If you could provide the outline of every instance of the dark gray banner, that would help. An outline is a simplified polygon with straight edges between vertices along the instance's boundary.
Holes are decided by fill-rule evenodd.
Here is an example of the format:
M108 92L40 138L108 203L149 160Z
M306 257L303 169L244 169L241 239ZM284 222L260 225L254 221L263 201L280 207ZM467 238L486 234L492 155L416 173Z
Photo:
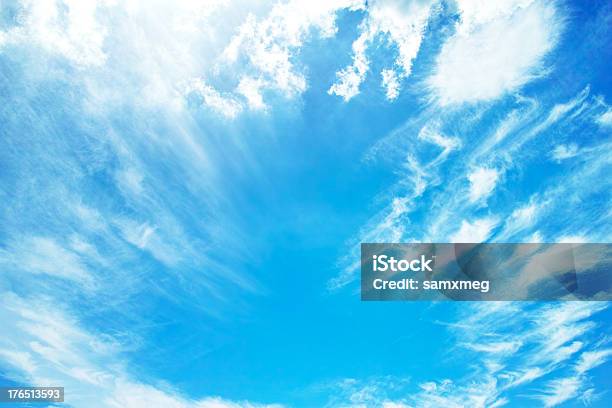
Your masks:
M363 243L361 247L361 300L494 300L559 300L612 301L612 244L576 244L570 243L548 244L537 243L521 244L495 243L478 244L466 243L419 243L407 244Z

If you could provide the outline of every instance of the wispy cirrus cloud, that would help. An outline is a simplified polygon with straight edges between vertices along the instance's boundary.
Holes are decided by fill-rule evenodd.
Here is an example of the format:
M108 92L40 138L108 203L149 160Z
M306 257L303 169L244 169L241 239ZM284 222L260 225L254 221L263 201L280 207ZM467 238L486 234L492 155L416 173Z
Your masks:
M515 398L540 398L539 394L526 391L537 381L545 382L555 373L562 373L566 370L575 371L573 355L589 356L592 352L584 349L591 347L599 351L594 353L599 356L606 349L600 349L600 345L588 341L589 333L596 329L592 318L608 307L606 303L565 303L523 306L515 303L498 302L489 304L480 304L461 312L465 325L451 325L447 326L464 342L459 342L456 347L464 347L474 351L474 357L480 361L473 366L478 366L476 377L468 375L447 393L429 392L434 396L447 399L460 405L463 392L475 393L482 399L476 400L476 406L488 406L516 401ZM588 384L587 378L573 378L566 381L566 386L559 386L562 382L549 382L550 394L545 402L549 406L554 406L566 400L577 396L577 391L586 391ZM424 396L424 400L416 397L418 407L422 401L426 401L432 396ZM550 341L552 333L555 333L555 341ZM522 389L515 395L516 388ZM469 381L477 381L470 385Z
M197 400L187 398L164 384L149 384L140 382L130 375L127 362L120 357L125 345L118 339L105 334L90 332L82 327L77 318L46 297L33 297L23 298L11 292L3 292L0 301L0 316L7 331L0 341L0 352L3 367L13 379L22 383L37 384L60 384L67 390L65 403L79 407L92 406L126 408L163 407L188 408L281 408L280 404L262 404L246 401L233 401L217 397L208 397Z
M2 322L11 320L11 337L2 337L2 379L28 384L62 383L80 391L74 406L155 406L155 400L130 395L130 390L157 395L170 406L257 406L213 398L197 401L144 383L141 377L127 372L128 361L118 353L100 354L97 346L118 341L125 349L151 346L142 327L154 327L166 308L181 308L208 322L244 311L248 296L263 293L261 283L239 266L221 262L226 252L239 264L251 256L241 237L242 232L231 217L233 205L223 169L214 164L228 145L214 148L206 129L193 119L183 85L202 73L209 57L223 50L210 40L215 27L202 24L224 4L180 2L169 4L49 1L38 4L19 1L2 17L12 18L8 26L2 20L1 64L14 64L15 69L0 73L3 102L11 101L11 109L1 114L7 121L0 156L7 172L1 175L0 195L8 198L0 213L3 227L0 250ZM221 104L225 95L212 91L210 103ZM236 161L221 159L225 166L234 166ZM97 404L95 395L109 399ZM172 317L175 321L185 318L180 314ZM218 109L240 108L218 105Z
M553 407L577 398L581 396L583 403L587 404L591 402L590 400L595 392L595 389L591 387L588 375L588 371L606 362L612 354L612 350L608 348L591 351L586 351L581 354L577 364L574 366L573 373L567 376L551 380L545 384L543 393L534 396L539 400L547 407Z
M525 169L538 163L532 152L536 143L545 143L551 151L560 141L549 137L550 133L576 136L566 130L582 124L595 131L599 115L607 109L598 95L590 95L590 87L586 86L574 95L562 101L554 101L545 105L531 98L518 97L515 106L500 118L497 112L492 125L487 117L492 111L487 107L475 108L475 113L468 107L458 110L430 109L411 119L373 145L366 159L393 162L404 159L405 173L390 190L388 206L369 222L351 243L370 242L377 237L381 243L387 236L406 242L479 242L486 241L509 242L527 242L545 239L557 241L584 229L581 225L596 227L596 231L581 231L581 240L605 242L609 236L594 220L606 216L600 207L587 211L574 211L591 196L606 200L602 195L608 183L603 173L610 162L609 156L601 153L609 147L607 141L598 140L575 153L581 157L569 175L556 176L552 181L542 183L539 192L524 196L521 204L515 201L523 192L513 193L506 181L525 176ZM343 287L355 278L358 262L342 262ZM571 224L558 231L554 220L567 210L573 213ZM585 186L582 180L595 177L598 182ZM394 234L384 235L373 231L386 231L390 225ZM571 206L563 203L562 196L572 197ZM447 127L455 129L453 136L445 135ZM428 197L427 206L422 205L421 197ZM456 121L466 122L461 128L455 125ZM420 157L431 159L422 164ZM400 208L390 203L403 203ZM464 119L473 115L473 121ZM481 126L486 126L486 131L481 131ZM432 150L435 145L442 150Z
M597 315L607 309L608 304L601 302L576 302L541 304L531 304L504 302L473 303L457 309L450 323L440 322L457 340L444 356L445 364L466 364L466 369L458 376L445 376L435 379L411 378L403 381L399 378L389 377L381 383L373 379L346 379L331 385L336 390L330 400L336 406L357 407L364 406L381 408L392 407L493 407L509 405L528 405L536 400L549 407L593 393L588 371L610 358L610 349L598 342L589 341L590 334L597 329ZM387 384L386 389L399 391L391 395L377 392L379 384ZM551 343L552 333L561 334Z
M597 119L597 122L603 126L612 126L612 107L605 112L600 115Z
M383 64L380 75L387 100L396 100L417 72L425 79L430 105L394 105L413 116L375 146L367 157L388 163L399 181L382 192L368 221L349 242L350 253L339 262L339 274L327 283L334 290L354 282L359 262L358 241L465 240L609 240L609 165L609 145L601 134L609 124L609 107L587 87L571 94L528 89L524 85L556 70L547 59L558 42L566 19L559 2L458 2L459 22L443 24L443 42L432 47L434 66L414 67L422 45L425 26L438 9L431 2L291 1L233 6L225 2L59 2L17 2L20 15L0 32L0 46L7 68L0 75L7 93L3 113L0 196L7 199L1 213L2 307L11 326L11 337L2 337L2 361L14 379L29 382L57 379L81 391L77 405L92 406L92 394L103 396L106 406L245 407L259 405L216 398L191 398L130 372L120 350L144 340L123 338L125 327L156 325L147 314L157 303L190 309L189 324L211 315L219 319L244 306L244 296L263 293L262 286L241 262L254 259L237 219L252 212L236 205L251 198L236 193L242 186L226 174L259 173L258 159L228 119L238 122L243 112L274 112L274 98L290 101L305 93L311 79L299 53L311 39L334 37L340 13L354 11L361 20L348 68L338 67L337 82L319 87L348 100L358 95L368 74L376 65L370 52L381 43L392 49L391 66ZM591 310L504 305L470 309L479 318L467 320L485 340L470 338L466 329L454 343L484 370L481 377L425 378L404 396L384 395L395 379L348 380L335 403L351 406L501 406L515 400L510 390L520 389L539 401L554 404L583 394L585 401L597 395L589 383L590 370L609 360L608 345L594 344L588 335L597 329L595 305ZM14 49L29 59L26 64L11 56ZM537 171L540 165L557 166L550 174ZM535 396L530 385L537 383L544 392ZM496 169L481 177L476 169Z
M567 159L574 157L578 154L578 146L574 143L567 145L563 145L563 144L556 146L553 150L551 154L551 158L556 161L560 162Z
M73 281L86 286L92 282L92 277L90 272L84 263L79 253L78 248L73 249L65 247L52 238L36 236L24 237L20 240L12 243L11 247L0 252L0 264L7 270L21 270L33 274L47 275L49 277L59 278Z

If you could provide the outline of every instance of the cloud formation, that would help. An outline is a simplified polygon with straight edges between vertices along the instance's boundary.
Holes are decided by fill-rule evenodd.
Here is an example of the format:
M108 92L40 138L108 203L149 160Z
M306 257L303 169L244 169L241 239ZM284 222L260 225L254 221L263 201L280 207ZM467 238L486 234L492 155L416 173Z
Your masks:
M485 102L492 101L510 92L516 91L523 85L546 72L543 62L544 57L556 46L563 27L563 20L557 13L554 2L534 1L477 2L469 1L457 1L461 19L457 24L455 33L444 44L438 56L434 72L426 81L428 87L434 100L443 106L465 103Z
M329 88L328 93L337 95L348 101L357 95L370 67L370 63L367 54L369 48L374 46L377 40L386 40L397 49L397 56L392 67L383 69L381 73L383 87L388 100L393 100L398 97L402 80L411 75L413 62L419 51L427 22L435 7L436 1L406 0L376 0L368 3L365 19L360 25L360 36L352 43L353 63L336 73L337 81Z
M7 331L0 341L0 356L14 379L31 384L60 384L66 388L66 403L76 407L140 408L151 407L195 408L282 408L277 404L260 404L247 401L232 401L217 397L209 397L198 400L191 400L166 387L139 382L129 376L126 362L121 359L122 343L111 337L89 332L81 327L77 319L47 300L34 297L22 298L11 292L3 292L0 301L0 316Z
M493 192L499 177L499 172L495 169L479 167L477 168L468 175L468 179L470 183L470 188L469 197L470 201L475 202L486 198Z

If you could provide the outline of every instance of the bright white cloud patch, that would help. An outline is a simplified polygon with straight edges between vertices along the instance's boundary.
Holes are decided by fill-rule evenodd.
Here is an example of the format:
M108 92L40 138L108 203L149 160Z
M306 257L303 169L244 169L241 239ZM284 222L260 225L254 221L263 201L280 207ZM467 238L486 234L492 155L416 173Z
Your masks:
M563 243L585 243L590 241L587 238L582 235L565 235L560 237L554 242Z
M479 243L485 241L490 235L492 230L497 224L497 219L491 217L476 220L473 222L463 221L459 230L450 237L451 242L464 243Z
M499 178L499 172L495 169L481 167L476 169L467 176L470 183L470 189L469 198L471 202L475 202L489 196L493 191Z
M434 74L428 78L426 83L434 99L442 105L493 100L515 90L542 73L542 60L555 46L562 28L562 21L556 10L554 2L520 1L491 2L485 1L459 1L458 6L461 13L461 21L457 24L456 32L444 45L438 57Z
M3 33L0 31L0 46L4 44L19 44L28 43L38 46L47 52L61 55L80 67L98 66L106 62L106 56L103 50L103 43L106 36L106 29L100 25L96 18L96 13L99 8L104 6L103 2L92 0L67 0L63 1L48 0L44 1L22 1L21 19L20 24Z
M259 79L248 77L243 77L240 81L237 89L238 93L242 95L246 100L249 108L256 110L261 109L265 109L266 105L264 101L261 89L265 86L265 82Z

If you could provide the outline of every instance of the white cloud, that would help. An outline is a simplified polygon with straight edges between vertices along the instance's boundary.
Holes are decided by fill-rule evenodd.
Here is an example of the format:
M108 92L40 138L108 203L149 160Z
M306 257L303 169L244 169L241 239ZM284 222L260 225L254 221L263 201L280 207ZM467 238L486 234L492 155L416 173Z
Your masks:
M47 81L63 72L46 69L49 58L60 57L77 69L70 73L71 79L89 93L83 104L96 112L132 101L140 105L163 106L181 110L184 106L183 84L206 71L213 56L218 53L217 41L224 39L227 19L211 19L212 15L224 6L225 0L213 0L197 4L191 0L177 0L170 3L135 0L127 2L108 0L18 0L19 17L16 24L0 35L6 41L0 41L0 46L14 45L31 51L32 67L29 73L31 80Z
M602 349L604 350L589 351L582 353L579 361L576 366L576 371L581 374L586 372L606 362L612 355L612 349Z
M332 289L337 289L353 281L359 265L358 254L360 242L396 242L405 241L410 221L408 215L419 203L418 198L422 196L430 185L435 183L439 180L438 170L452 152L461 148L462 143L459 138L442 134L436 121L431 121L418 129L418 139L428 151L439 151L439 153L423 164L409 151L405 154L403 167L406 171L401 183L404 188L410 188L405 193L392 195L387 206L368 221L356 237L351 242L353 246L349 254L340 261L341 271L338 276L330 280L328 287ZM393 149L393 143L401 139L406 139L407 129L402 126L380 141L375 148L386 152L388 147Z
M382 85L385 90L387 99L392 100L396 99L399 95L400 83L397 72L393 70L389 69L385 69L381 72L382 80Z
M251 13L223 52L223 63L232 66L242 65L238 70L257 77L258 87L278 91L288 97L302 93L306 88L306 78L294 65L293 58L309 35L316 31L323 37L330 37L336 33L335 21L337 12L342 9L354 9L363 8L363 1L359 0L314 1L292 0L286 3L278 2L264 19L258 19ZM251 107L263 107L251 86L246 96ZM243 84L241 93L245 95L245 85Z
M219 397L209 397L195 401L191 401L173 393L144 384L132 382L128 380L123 379L116 382L114 392L103 401L104 406L110 408L146 408L153 407L176 408L282 408L282 405L276 404L264 404L252 403L247 401L237 402L226 400Z
M530 225L533 221L535 217L538 207L535 203L531 203L527 205L517 209L512 212L511 217L517 224L521 229L526 227Z
M410 406L401 402L385 401L384 401L381 408L410 408Z
M418 385L423 390L427 392L434 392L437 388L437 384L434 382L426 382Z
M98 66L104 64L106 56L103 50L103 45L107 30L96 20L96 13L100 7L104 6L103 2L95 0L47 0L37 1L27 0L21 2L21 19L20 24L3 33L4 43L22 44L27 43L34 44L49 53L61 55L80 67Z
M433 160L427 164L427 167L432 167L440 164L447 159L448 155L455 150L459 149L462 145L460 138L444 135L438 130L436 125L429 125L429 124L420 129L418 136L419 139L436 145L442 149L439 155Z
M504 342L497 342L487 343L481 342L464 344L464 346L470 349L478 352L496 354L502 354L506 355L515 353L522 345L522 341L508 341Z
M530 368L523 369L517 372L508 373L507 377L510 380L507 386L509 388L516 387L523 384L529 383L539 378L545 374L547 371L539 367L532 367Z
M544 242L543 236L542 235L540 231L536 231L525 240L526 243L540 243Z
M203 104L226 117L233 118L237 116L237 114L241 112L243 108L242 104L231 95L222 95L215 89L209 85L205 84L202 79L193 79L185 90L186 94L194 93L200 96L202 99ZM254 98L254 96L250 95L246 98Z
M593 329L595 325L585 320L595 313L604 309L608 306L604 304L587 305L567 303L557 307L547 306L537 320L543 322L538 335L545 344L541 354L550 356L549 361L555 365L572 355L582 348L583 342L573 341L570 345L565 346L569 341L583 335ZM583 352L579 360L573 367L573 373L562 378L549 381L545 388L543 393L535 396L546 406L551 407L556 406L585 393L594 393L593 389L588 390L589 379L586 374L591 369L607 361L612 354L612 349L601 349ZM551 343L550 339L555 339Z
M111 337L89 332L81 327L78 320L62 309L61 303L34 298L23 299L10 292L4 292L0 298L0 319L6 327L5 335L0 338L0 353L5 363L3 370L9 378L32 384L60 384L70 391L66 393L66 403L75 407L132 408L164 407L181 408L282 408L277 404L268 405L244 401L232 401L217 397L208 397L198 400L192 400L164 387L159 387L141 382L131 377L125 370L126 364L121 357L122 345Z
M504 400L507 402L512 400L511 395L503 395L509 390L530 384L534 381L554 372L564 372L567 376L567 368L574 369L574 362L566 362L586 344L586 335L596 327L591 319L594 314L608 308L607 304L571 302L541 305L534 308L507 302L493 302L484 304L479 304L462 311L459 316L460 324L449 324L449 328L455 332L458 340L469 341L470 348L476 352L467 358L477 367L484 367L474 372L471 369L464 379L455 379L454 384L462 384L446 393L436 392L437 397L457 401L466 393L466 389L478 388L479 384L472 385L475 377L482 379L482 384L492 384L487 394L489 401L479 406L491 406L494 401ZM585 389L586 378L576 370L571 375L559 380L550 381L545 388L546 392L530 395L530 388L525 388L519 392L520 396L537 398L550 407L576 397ZM588 354L584 360L602 362L607 358L605 352ZM430 400L428 396L416 395L417 406L422 406L421 402ZM432 393L435 387L430 387L427 392Z
M566 346L560 346L555 349L554 353L551 353L550 358L551 362L558 363L567 360L580 350L581 350L583 346L583 342L578 341L574 341Z
M435 71L426 81L434 99L442 105L495 100L508 92L512 92L543 72L542 60L556 45L563 24L556 10L554 2L521 0L515 1L496 2L476 1L458 1L461 17L454 35L450 37L444 45L437 59Z
M556 161L560 162L566 159L574 157L578 154L578 146L574 143L566 145L557 145L553 150L551 154L551 158Z
M91 76L87 70L82 71L84 83L92 96L89 102L93 109L100 109L99 102L103 100L115 105L124 93L135 96L139 103L162 104L178 109L184 108L184 94L199 94L204 105L228 118L234 118L247 107L254 110L266 109L265 92L276 92L288 98L301 94L308 87L304 70L296 61L302 46L315 35L325 38L335 35L337 13L341 10L365 10L367 23L362 24L364 31L354 45L354 64L340 75L341 79L330 91L349 99L358 92L359 84L367 69L366 48L376 34L385 34L399 48L396 66L386 70L385 87L390 98L395 98L399 91L399 80L410 73L412 60L419 48L420 35L429 13L430 2L389 0L373 2L367 7L365 0L295 0L274 2L272 6L260 4L229 8L224 0L212 1L203 4L186 0L178 0L171 5L153 4L137 0L125 3L108 0L46 0L38 2L23 0L19 25L5 31L0 31L0 48L10 44L41 47L50 55L60 55L79 68L96 68L108 82L100 83L100 77ZM227 30L241 20L237 31ZM128 83L133 89L124 89Z
M546 203L534 196L530 199L529 203L515 209L506 220L504 224L503 230L496 234L496 240L499 242L503 242L509 240L516 242L522 238L522 242L541 242L542 238L540 233L536 232L528 237L521 237L519 234L532 227L533 227L537 220L539 215Z
M26 271L33 274L44 274L59 278L66 279L87 285L92 282L92 277L89 271L78 254L66 248L53 239L48 237L42 237L34 236L25 238L13 244L6 256L0 256L0 263L9 263L15 268Z
M325 407L363 408L367 407L390 408L406 408L410 405L406 405L403 400L389 398L389 394L405 392L405 388L409 383L409 379L400 377L388 376L377 376L364 379L347 378L330 382L324 386L332 390L332 395Z
M137 168L133 167L128 167L128 168L118 171L116 175L117 181L121 187L126 188L130 192L134 194L141 194L143 191L143 184L144 176Z
M380 0L368 3L367 14L360 27L360 34L353 44L353 61L351 65L337 72L337 80L329 89L329 94L335 94L348 101L359 93L359 89L369 69L369 62L366 55L368 49L376 39L386 37L391 44L397 45L398 54L393 67L382 70L382 84L385 89L387 98L391 101L399 96L400 81L410 75L412 70L412 64L420 48L425 27L432 11L434 1L402 0Z
M545 120L533 127L529 134L528 138L537 135L546 130L551 126L559 122L571 112L578 107L577 111L580 112L580 106L582 106L589 95L591 87L587 86L577 94L577 95L566 102L556 103L550 110ZM574 115L577 114L575 110Z
M158 226L147 223L148 222L141 223L128 219L119 219L114 222L123 235L124 239L141 250L149 252L154 258L167 265L172 266L176 264L180 258L179 251L165 241L163 235L158 233Z
M430 160L422 164L410 153L406 153L404 167L406 171L402 184L410 186L410 190L403 194L393 195L390 199L388 205L371 219L361 230L358 235L352 242L352 247L349 254L339 262L342 266L340 274L329 281L328 288L337 289L353 281L359 265L359 258L358 254L360 242L400 242L407 239L405 235L409 225L408 214L419 204L417 198L424 194L430 183L434 182L437 177L437 168L444 163L450 154L462 146L460 138L445 135L440 132L435 122L431 122L420 128L418 132L418 140L423 142L427 149L431 150L432 144L439 153ZM382 140L380 146L383 151L387 143L403 137L405 129L401 128L396 130L388 137Z
M451 242L462 243L479 243L485 241L490 235L493 228L497 225L498 221L495 217L488 217L486 218L478 219L473 222L470 222L463 220L458 231L451 235L450 240Z
M556 239L555 242L560 243L584 243L588 242L588 240L585 236L581 235L565 235Z
M257 110L261 110L266 108L266 104L265 104L261 90L265 83L261 80L249 77L243 77L240 81L236 91L245 98L250 109Z
M411 74L413 61L417 55L421 44L424 30L431 13L435 1L421 0L386 0L386 1L374 1L369 11L370 17L370 23L380 33L388 34L390 40L397 45L398 51L398 56L395 62L399 77L406 77Z
M352 43L353 57L353 63L349 66L336 73L337 80L328 90L329 95L335 94L341 97L346 101L348 101L358 94L360 85L362 83L369 68L369 62L366 56L367 44L370 38L370 32L364 32Z
M470 183L470 187L469 198L472 203L486 198L493 192L499 178L499 173L496 169L480 167L474 170L467 176Z
M597 121L600 125L609 127L612 126L612 109L608 109L607 111L600 115L597 119Z
M329 280L327 287L331 290L336 290L346 285L355 279L355 272L359 266L359 258L358 254L360 249L359 243L364 242L401 242L405 231L404 218L410 209L409 197L396 197L391 200L390 205L383 210L372 219L360 232L348 255L340 261L343 265L339 275Z
M580 378L574 376L560 379L549 382L545 391L545 394L540 397L540 399L543 403L545 407L553 407L573 398L576 396L580 388L581 384Z
M2 357L4 363L16 368L28 377L32 376L38 368L36 363L34 363L33 356L28 352L20 351L16 350L0 349L0 357Z

